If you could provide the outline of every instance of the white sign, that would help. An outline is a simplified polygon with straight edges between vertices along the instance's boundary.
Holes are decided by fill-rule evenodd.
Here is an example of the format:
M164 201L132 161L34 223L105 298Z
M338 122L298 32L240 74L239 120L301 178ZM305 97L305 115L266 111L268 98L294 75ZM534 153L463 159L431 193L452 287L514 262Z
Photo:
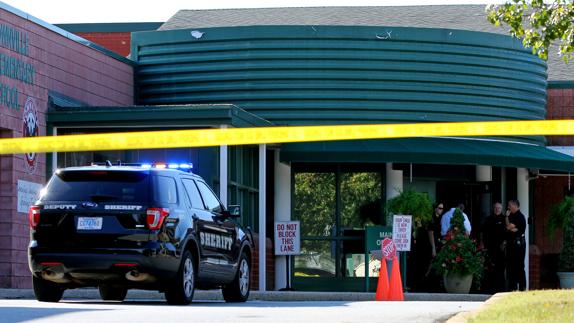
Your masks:
M18 180L17 187L17 212L24 213L28 213L29 207L38 199L40 190L42 189L42 185L37 183L20 180Z
M275 255L300 255L300 221L289 221L287 222L275 222L274 228L275 234Z
M412 216L408 215L394 215L393 220L393 233L392 238L395 245L397 251L410 251L411 242Z

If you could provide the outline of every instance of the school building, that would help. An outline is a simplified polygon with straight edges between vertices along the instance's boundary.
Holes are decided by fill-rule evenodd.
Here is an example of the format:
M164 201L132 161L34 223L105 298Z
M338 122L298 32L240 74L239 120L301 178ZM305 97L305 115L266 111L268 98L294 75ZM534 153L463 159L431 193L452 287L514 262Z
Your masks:
M566 119L574 116L574 69L552 53L548 63L541 60L518 42L485 20L484 6L343 7L206 10L181 10L165 23L52 25L0 2L0 132L3 138L13 137L156 130L274 126ZM493 202L519 198L522 212L529 217L527 267L530 289L557 287L556 266L561 237L550 239L546 224L550 207L570 191L570 172L574 171L571 137L511 136L470 138L422 138L296 143L270 145L12 155L0 156L0 201L4 216L0 218L0 288L29 288L31 284L26 254L29 237L26 213L36 194L56 168L109 160L132 162L192 162L195 171L213 186L224 203L242 205L242 224L258 231L254 289L269 290L285 288L288 276L296 290L365 291L365 227L391 224L380 209L368 209L410 187L450 206L457 201L464 201L476 235ZM301 254L288 259L273 254L274 221L301 220Z

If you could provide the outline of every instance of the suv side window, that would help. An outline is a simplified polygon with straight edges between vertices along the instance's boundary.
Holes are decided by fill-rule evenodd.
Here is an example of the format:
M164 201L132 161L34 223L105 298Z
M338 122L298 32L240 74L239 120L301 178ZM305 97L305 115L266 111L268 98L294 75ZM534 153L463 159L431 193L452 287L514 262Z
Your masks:
M205 207L201 198L201 196L196 185L193 180L184 178L182 181L183 184L187 194L190 200L191 204L192 207L198 209L205 209Z
M222 212L221 204L215 195L209 187L204 182L200 181L196 181L198 188L201 193L204 202L207 209L213 212L218 212L218 213Z
M174 179L170 177L157 175L156 180L157 184L154 190L154 200L158 202L165 203L173 204L177 203L177 194L176 183Z

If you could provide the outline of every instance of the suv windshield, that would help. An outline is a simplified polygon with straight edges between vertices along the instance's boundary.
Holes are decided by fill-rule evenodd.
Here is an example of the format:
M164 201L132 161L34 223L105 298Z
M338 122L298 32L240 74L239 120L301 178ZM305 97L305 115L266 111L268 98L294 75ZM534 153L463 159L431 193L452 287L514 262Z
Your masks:
M148 201L148 191L149 176L148 172L130 171L83 170L81 171L62 171L54 176L46 188L47 192L41 199L43 201L82 201L105 202L111 202L115 201L144 203Z

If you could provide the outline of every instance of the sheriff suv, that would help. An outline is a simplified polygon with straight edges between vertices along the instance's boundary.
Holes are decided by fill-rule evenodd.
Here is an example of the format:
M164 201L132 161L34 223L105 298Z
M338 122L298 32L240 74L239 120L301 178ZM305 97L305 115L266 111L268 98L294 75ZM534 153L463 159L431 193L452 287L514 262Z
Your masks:
M168 304L190 304L195 289L222 289L224 299L229 302L242 302L247 300L249 292L252 246L251 233L243 230L233 219L240 216L239 206L230 206L228 211L202 178L192 173L176 169L180 167L189 169L189 165L163 165L115 166L108 162L106 166L71 167L57 170L43 190L39 199L29 210L31 237L28 250L29 266L32 273L35 296L39 301L58 302L66 289L82 287L97 287L103 300L123 301L129 288L164 291Z

